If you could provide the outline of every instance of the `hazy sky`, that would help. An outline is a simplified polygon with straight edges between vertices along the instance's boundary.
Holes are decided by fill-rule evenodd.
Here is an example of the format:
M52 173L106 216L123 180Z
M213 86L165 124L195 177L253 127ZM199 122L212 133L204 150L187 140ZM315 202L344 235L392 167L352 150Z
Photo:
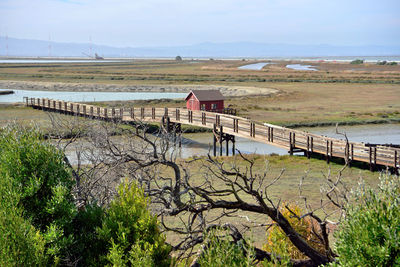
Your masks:
M0 0L0 35L20 38L50 40L64 42L89 42L90 36L93 43L117 46L153 46L194 44L204 42L230 42L245 41L271 43L310 44L360 45L365 44L392 45L400 45L400 0Z

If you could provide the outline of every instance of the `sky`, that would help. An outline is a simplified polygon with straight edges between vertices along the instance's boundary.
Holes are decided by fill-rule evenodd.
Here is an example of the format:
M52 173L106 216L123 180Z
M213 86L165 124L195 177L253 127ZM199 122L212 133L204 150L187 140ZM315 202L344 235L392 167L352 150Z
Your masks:
M121 47L164 46L188 45L209 42L217 43L244 42L299 44L368 45L400 45L400 0L0 0L0 35L24 39L50 40L60 42L92 43Z

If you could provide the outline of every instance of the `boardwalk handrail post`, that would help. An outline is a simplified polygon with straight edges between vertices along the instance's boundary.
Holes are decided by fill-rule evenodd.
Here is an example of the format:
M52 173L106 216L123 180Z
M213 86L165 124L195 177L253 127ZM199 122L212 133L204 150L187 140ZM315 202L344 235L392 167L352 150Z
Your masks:
M131 119L134 119L134 109L132 106L130 109L130 115Z
M217 136L216 138L217 131L217 127L215 123L213 125L213 154L215 158L216 156L216 150Z
M309 159L313 152L326 157L326 161L329 163L332 157L342 158L349 167L352 161L358 161L366 163L370 165L370 169L374 170L376 166L381 165L393 168L397 173L400 166L400 150L398 145L386 144L381 145L377 144L349 143L342 140L311 134L269 124L265 124L261 126L257 123L248 119L219 114L212 115L207 123L207 114L211 114L204 111L195 111L195 119L193 119L193 110L188 110L188 119L184 116L183 123L198 125L209 128L213 124L214 134L214 154L216 155L217 139L220 144L220 155L222 155L222 143L226 141L227 156L229 153L229 141L233 141L232 150L232 154L235 154L235 136L243 136L249 139L254 139L257 131L262 142L270 143L274 143L274 128L277 132L275 145L279 147L289 148L289 153L292 154L302 151ZM23 97L23 101L25 105L37 109L56 111L78 116L89 116L94 119L110 119L110 115L119 122L124 120L124 109L120 107L118 112L114 107L109 115L107 108L97 107L97 117L93 106L83 104L45 98L37 98ZM145 113L145 107L140 107L140 115L142 119L154 119L164 117L167 131L174 130L174 139L176 144L177 131L181 126L180 110L182 109L177 108L169 113L168 108L164 107L164 116L162 116L162 109L151 107L151 115L149 110ZM130 108L130 117L134 120L134 107ZM227 127L230 134L224 133L222 126ZM239 121L241 121L241 127L239 132ZM296 132L299 137L296 141ZM248 135L249 127L251 133ZM234 125L230 124L231 120Z
M219 132L219 140L220 156L222 156L222 152L223 148L222 149L223 135L223 126L218 126L220 127Z

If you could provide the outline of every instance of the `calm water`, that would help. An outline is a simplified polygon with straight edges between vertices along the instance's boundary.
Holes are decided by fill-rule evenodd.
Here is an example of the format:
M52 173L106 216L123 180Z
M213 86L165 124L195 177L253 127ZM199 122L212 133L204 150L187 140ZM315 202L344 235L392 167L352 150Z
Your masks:
M378 143L385 144L385 143L400 144L400 124L388 124L384 125L371 125L353 126L339 127L339 132L345 132L350 142ZM184 135L183 148L180 153L180 157L188 157L198 155L198 156L207 155L210 148L212 149L212 133L203 133L201 134L188 134ZM287 155L289 151L269 145L252 141L244 138L236 138L236 148L245 154L255 153L260 154L268 154L275 153L281 155ZM300 129L308 132L342 139L344 136L335 134L335 127L317 127L313 128L308 128ZM223 148L223 153L225 156L225 142ZM229 145L230 153L231 155L231 142ZM219 153L219 148L217 148L217 152ZM210 150L210 154L214 151Z
M308 71L317 71L319 70L315 68L315 66L310 65L294 64L288 64L290 65L286 65L286 68L297 70Z
M272 63L268 63L262 62L263 63L258 63L250 64L238 67L238 69L253 70L260 70L265 66L269 64L270 64Z
M16 93L8 95L0 95L0 103L5 103L22 102L24 96L28 97L41 98L47 98L67 101L76 102L114 101L123 100L140 100L159 99L163 98L172 99L184 98L188 94L184 93L172 93L150 92L76 92L60 91L56 92L52 91L39 91L17 90L13 90ZM12 89L0 89L0 90L10 90Z
M381 125L369 125L347 126L339 126L338 131L342 133L346 133L349 141L369 143L392 144L400 144L400 124L385 124ZM301 129L306 131L335 138L344 139L343 135L336 134L335 127L316 127L314 128L307 128Z
M52 63L95 63L114 62L121 62L121 60L102 60L86 59L88 60L82 59L75 59L77 60L71 59L59 59L61 60L53 59L0 59L0 64L3 63Z

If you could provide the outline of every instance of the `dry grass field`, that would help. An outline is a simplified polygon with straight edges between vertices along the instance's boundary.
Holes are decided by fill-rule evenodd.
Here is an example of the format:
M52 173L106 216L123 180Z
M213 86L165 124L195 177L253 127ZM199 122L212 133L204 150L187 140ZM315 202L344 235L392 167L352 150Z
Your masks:
M400 120L400 65L378 65L371 63L356 65L340 62L312 62L276 61L260 70L241 70L236 67L254 62L250 61L224 60L183 61L179 62L172 60L136 60L132 62L86 63L22 64L0 64L0 86L8 82L19 81L31 82L27 88L40 89L41 84L34 86L37 82L58 83L46 89L61 90L67 88L74 90L94 90L104 85L116 86L113 90L121 90L125 87L151 85L163 91L163 86L174 85L182 87L195 85L210 86L228 86L233 93L238 88L246 87L247 91L230 95L225 103L239 110L239 115L262 121L291 126L333 124L337 122L346 123L379 123ZM183 101L142 101L133 105L176 106L185 106ZM287 69L285 65L298 63L312 65L321 71L299 71ZM279 91L274 94L269 94L272 88ZM79 87L71 86L79 83Z

